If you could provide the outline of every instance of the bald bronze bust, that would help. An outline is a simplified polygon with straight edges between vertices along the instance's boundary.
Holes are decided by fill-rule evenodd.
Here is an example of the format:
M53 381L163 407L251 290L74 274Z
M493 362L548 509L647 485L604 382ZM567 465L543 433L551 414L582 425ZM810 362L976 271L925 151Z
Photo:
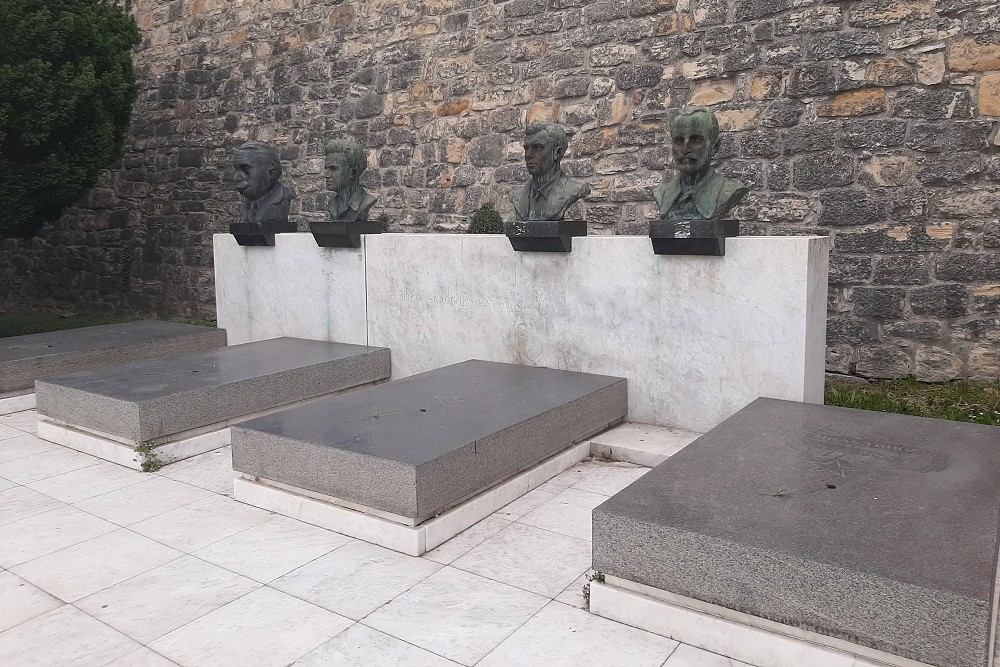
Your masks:
M719 122L710 110L700 107L683 109L670 125L673 160L678 172L674 178L654 188L653 195L659 207L660 219L673 220L723 219L746 195L749 189L740 182L719 175L711 166L711 160L719 146Z
M564 129L555 123L535 121L526 126L524 143L525 163L531 178L529 182L512 193L512 202L516 221L562 221L567 208L590 193L590 185L571 179L563 173L560 163L568 147L568 139Z
M237 177L235 187L242 197L240 217L242 223L261 224L287 223L290 203L296 196L294 189L281 183L282 169L279 155L273 147L253 140L243 144L235 151L234 162Z

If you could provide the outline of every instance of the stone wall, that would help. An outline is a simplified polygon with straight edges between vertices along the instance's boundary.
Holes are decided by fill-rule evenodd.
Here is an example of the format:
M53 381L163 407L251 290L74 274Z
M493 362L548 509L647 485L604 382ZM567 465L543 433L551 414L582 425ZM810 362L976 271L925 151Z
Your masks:
M639 233L654 211L649 189L669 173L667 122L678 107L697 103L715 108L726 131L718 168L753 185L752 197L736 212L750 234L823 234L832 236L828 370L874 377L915 376L931 380L1000 377L1000 16L995 0L864 0L822 3L809 0L382 0L332 3L326 0L138 0L136 10L145 38L136 56L142 89L127 154L89 197L37 240L6 243L0 253L0 294L19 301L84 304L120 303L132 308L204 317L212 315L211 233L225 230L237 207L229 165L233 148L250 137L280 146L288 180L300 191L292 212L300 220L323 217L322 146L329 137L357 137L371 150L367 185L377 190L396 231L461 231L478 205L494 200L504 212L509 190L525 178L519 139L527 119L555 119L573 132L566 170L592 183L593 193L580 208L594 234Z

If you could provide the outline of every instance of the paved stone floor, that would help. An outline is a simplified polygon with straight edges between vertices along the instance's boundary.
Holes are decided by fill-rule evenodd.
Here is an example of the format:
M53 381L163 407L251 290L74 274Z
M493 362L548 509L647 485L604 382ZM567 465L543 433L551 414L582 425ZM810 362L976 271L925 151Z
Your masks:
M153 474L138 473L36 438L34 411L0 417L0 666L283 666L470 666L747 667L738 662L588 614L581 592L591 560L590 510L647 471L641 466L586 460L418 559L236 502L230 498L232 474L228 447L178 463Z

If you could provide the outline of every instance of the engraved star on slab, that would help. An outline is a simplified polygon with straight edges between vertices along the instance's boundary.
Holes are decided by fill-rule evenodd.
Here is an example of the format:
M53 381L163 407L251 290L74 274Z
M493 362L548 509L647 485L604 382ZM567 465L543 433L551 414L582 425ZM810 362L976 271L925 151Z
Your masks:
M813 466L810 471L823 472L831 474L842 478L846 478L846 473L858 470L847 465L843 459L838 458L828 461L809 461Z

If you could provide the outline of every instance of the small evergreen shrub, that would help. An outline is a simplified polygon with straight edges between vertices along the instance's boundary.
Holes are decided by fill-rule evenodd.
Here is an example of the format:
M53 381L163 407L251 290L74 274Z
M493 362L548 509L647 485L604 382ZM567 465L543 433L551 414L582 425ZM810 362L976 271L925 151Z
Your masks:
M500 215L495 208L492 202L484 202L473 215L468 229L468 233L473 234L504 234L504 225Z
M94 186L103 170L119 158L137 93L131 50L142 38L130 11L130 0L1 0L0 9L0 143L0 238L31 236Z
M383 211L376 217L375 221L379 223L383 232L385 233L389 232L391 226L392 220L388 213Z

